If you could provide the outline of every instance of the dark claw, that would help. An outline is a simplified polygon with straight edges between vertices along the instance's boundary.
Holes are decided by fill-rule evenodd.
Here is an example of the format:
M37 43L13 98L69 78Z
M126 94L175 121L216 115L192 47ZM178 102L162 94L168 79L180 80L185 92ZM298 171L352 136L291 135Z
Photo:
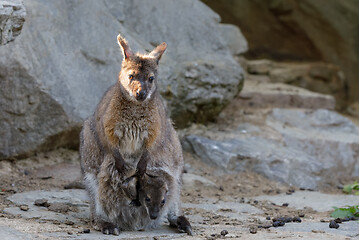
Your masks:
M120 233L120 231L118 227L117 227L113 224L108 222L104 222L103 224L102 222L101 232L106 235L113 235L111 234L118 236Z
M178 229L182 232L186 232L188 235L193 236L192 229L192 228L189 222L186 218L187 217L181 216L179 216L177 220L177 225Z

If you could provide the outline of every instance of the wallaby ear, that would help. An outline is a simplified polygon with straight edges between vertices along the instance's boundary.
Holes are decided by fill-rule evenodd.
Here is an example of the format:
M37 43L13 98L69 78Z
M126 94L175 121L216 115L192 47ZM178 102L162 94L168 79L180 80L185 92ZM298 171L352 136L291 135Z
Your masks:
M117 37L117 39L118 43L121 48L123 53L124 59L125 60L132 56L133 54L133 53L129 46L128 45L127 41L119 34Z
M155 48L149 55L152 57L156 58L157 62L158 63L160 59L167 47L167 44L164 42L162 43Z

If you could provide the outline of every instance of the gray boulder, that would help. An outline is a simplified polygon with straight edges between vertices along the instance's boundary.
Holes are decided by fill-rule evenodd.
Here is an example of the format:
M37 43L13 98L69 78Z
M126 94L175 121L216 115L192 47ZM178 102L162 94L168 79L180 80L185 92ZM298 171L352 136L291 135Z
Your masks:
M26 11L24 6L21 0L13 0L9 1L0 0L0 45L3 45L13 40L20 34L25 21Z
M316 189L330 183L335 183L336 179L348 176L359 176L359 128L347 119L332 111L321 109L317 110L299 109L274 109L266 114L263 125L253 126L253 124L243 123L234 129L228 129L214 133L205 132L207 136L212 136L212 139L202 136L190 135L186 139L192 146L194 152L205 162L216 165L228 171L254 170L272 179L303 188ZM267 136L265 132L272 132Z
M248 49L248 45L247 41L242 33L238 27L234 25L230 24L221 24L220 27L221 33L224 39L228 40L227 41L228 46L231 51L233 55L239 55L245 53Z
M167 103L170 112L177 126L182 127L193 121L202 122L212 119L241 89L243 80L241 67L233 58L226 41L221 35L220 17L198 0L173 1L159 0L144 2L139 0L63 1L29 0L25 2L27 10L27 23L17 40L0 48L0 79L2 86L0 90L0 132L2 137L0 141L0 158L21 157L36 151L46 150L60 146L77 146L78 142L77 136L83 120L92 114L97 104L108 87L117 81L122 56L115 39L119 32L126 38L135 51L148 51L158 44L164 41L168 44L168 48L162 59L160 69L160 90Z

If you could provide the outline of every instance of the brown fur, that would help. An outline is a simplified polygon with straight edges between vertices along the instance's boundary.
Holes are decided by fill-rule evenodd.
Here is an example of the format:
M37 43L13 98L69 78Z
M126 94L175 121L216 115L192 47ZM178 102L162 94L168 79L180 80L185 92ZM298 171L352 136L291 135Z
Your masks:
M91 200L91 219L95 228L101 230L107 234L118 234L120 229L135 229L130 220L132 211L136 213L140 219L145 212L130 205L136 192L136 182L132 177L137 174L140 179L146 170L147 166L160 169L168 173L173 178L171 190L174 196L172 202L168 203L169 207L168 214L171 223L175 223L180 210L179 203L183 162L181 147L176 133L173 128L171 121L166 116L165 108L157 89L157 69L159 61L167 45L163 43L157 47L148 55L134 54L125 41L119 34L118 41L124 56L118 82L109 88L98 105L94 114L85 121L82 129L80 145L81 166L85 184Z

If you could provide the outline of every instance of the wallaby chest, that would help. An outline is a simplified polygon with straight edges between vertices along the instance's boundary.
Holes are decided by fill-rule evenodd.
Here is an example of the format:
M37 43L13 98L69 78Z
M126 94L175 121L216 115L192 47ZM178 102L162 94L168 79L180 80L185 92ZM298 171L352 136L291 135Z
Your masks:
M115 128L115 133L119 140L119 149L122 154L127 155L133 155L140 151L144 146L145 141L148 139L148 129L144 122L133 121L129 121L127 122L122 122L118 124Z

